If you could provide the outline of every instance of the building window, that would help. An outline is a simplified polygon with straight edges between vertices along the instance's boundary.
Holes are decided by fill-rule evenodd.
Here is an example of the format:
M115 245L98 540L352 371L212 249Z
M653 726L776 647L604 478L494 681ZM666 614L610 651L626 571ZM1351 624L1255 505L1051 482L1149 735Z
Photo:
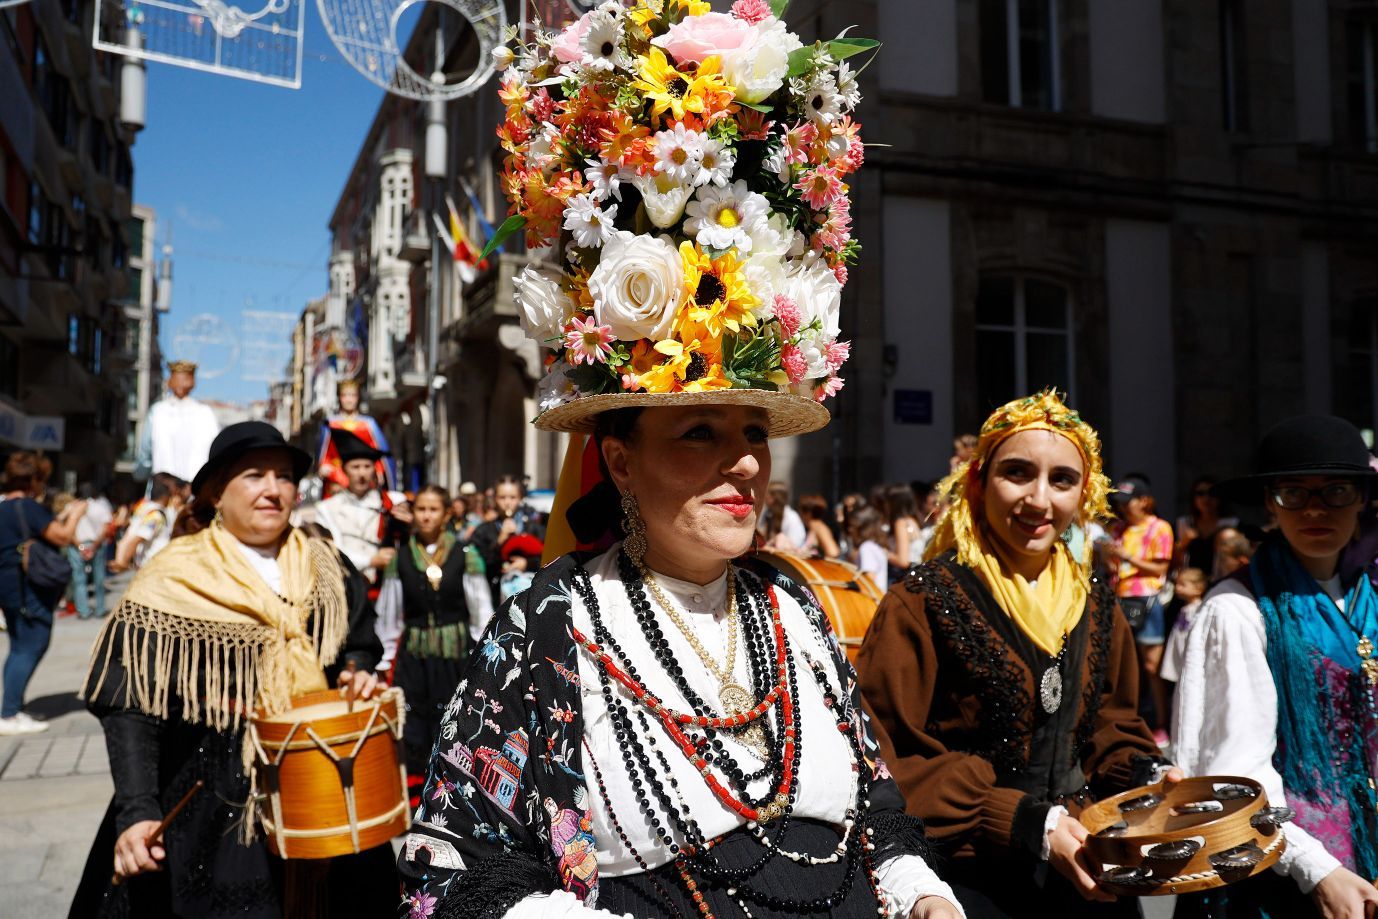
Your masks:
M1219 21L1222 92L1222 117L1225 130L1231 132L1242 132L1247 130L1246 64L1247 56L1247 46L1245 41L1243 3L1239 0L1220 0L1218 16Z
M1065 286L1038 279L1012 276L992 276L981 279L976 302L976 375L979 409L982 415L1015 398L1034 393L1046 387L1054 387L1074 401L1074 346L1069 293Z
M5 395L16 401L19 397L19 350L17 345L10 339L0 334L0 395Z
M1343 414L1364 432L1371 446L1378 427L1378 300L1369 300L1356 305L1350 317L1349 353L1343 369L1339 392L1345 393Z
M980 13L981 57L983 95L986 101L1015 107L1058 112L1061 106L1058 12L1059 0L981 0Z
M1378 22L1369 18L1350 21L1347 28L1347 53L1348 64L1347 109L1350 134L1356 146L1368 153L1378 153Z

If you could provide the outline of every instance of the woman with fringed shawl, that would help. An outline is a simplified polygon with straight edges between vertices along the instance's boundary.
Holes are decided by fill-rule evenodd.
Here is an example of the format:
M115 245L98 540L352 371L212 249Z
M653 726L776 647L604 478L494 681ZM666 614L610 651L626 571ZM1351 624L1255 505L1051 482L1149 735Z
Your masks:
M1051 391L1011 402L985 420L975 453L939 486L949 501L926 553L928 560L889 590L868 632L858 660L862 693L875 718L883 756L908 800L909 813L923 818L935 843L950 859L946 874L971 917L1139 915L1133 901L1115 902L1095 884L1101 870L1084 855L1085 830L1074 817L1089 800L1180 772L1169 771L1137 709L1138 671L1133 638L1101 571L1094 571L1081 527L1107 513L1098 434Z
M1211 589L1192 623L1177 693L1174 745L1178 762L1194 774L1229 774L1253 777L1265 786L1271 805L1294 808L1296 818L1283 827L1286 849L1272 871L1179 905L1178 916L1245 917L1332 917L1351 919L1374 915L1378 894L1372 882L1378 874L1378 719L1378 659L1378 604L1370 578L1339 563L1357 532L1359 514L1373 493L1371 458L1358 430L1340 418L1304 415L1280 423L1263 437L1256 452L1253 474L1215 486L1218 495L1240 506L1263 503L1278 525L1260 547L1251 564Z
M327 862L281 861L254 834L245 721L256 706L275 714L288 708L293 697L338 683L343 692L365 699L376 687L370 672L381 653L360 577L328 541L308 537L288 524L299 478L310 468L311 456L287 444L273 426L257 421L229 426L215 438L207 462L196 476L186 530L138 574L96 641L82 696L103 724L115 793L93 847L71 914L82 919L100 915L283 917L386 913L396 903L398 886L388 846ZM159 838L151 838L160 821L199 779L205 784Z

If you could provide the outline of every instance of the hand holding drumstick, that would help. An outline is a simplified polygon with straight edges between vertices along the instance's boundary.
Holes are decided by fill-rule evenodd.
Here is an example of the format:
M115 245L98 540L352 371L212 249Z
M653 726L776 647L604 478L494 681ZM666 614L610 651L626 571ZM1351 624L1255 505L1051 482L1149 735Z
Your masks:
M125 878L162 869L160 862L166 857L166 851L160 843L161 837L170 824L204 785L204 780L198 780L161 821L141 821L130 826L122 833L116 843L114 855L115 872L110 882L117 887Z
M351 659L340 673L337 680L341 695L348 701L348 710L352 713L355 700L370 698L376 690L378 681L376 675L370 672L360 671L356 662Z

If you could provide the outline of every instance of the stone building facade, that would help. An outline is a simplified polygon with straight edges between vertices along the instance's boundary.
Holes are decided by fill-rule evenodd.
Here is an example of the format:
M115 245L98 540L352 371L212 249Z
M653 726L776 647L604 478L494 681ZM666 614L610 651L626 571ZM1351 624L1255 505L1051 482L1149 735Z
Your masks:
M856 187L857 236L866 246L843 314L858 345L832 434L843 462L833 474L845 484L932 478L946 469L953 435L975 429L991 406L1046 385L1058 385L1102 432L1111 473L1147 472L1169 508L1196 474L1242 470L1261 431L1283 417L1305 411L1336 412L1375 429L1375 318L1378 308L1378 133L1375 127L1375 38L1378 4L1296 0L1143 3L1136 0L874 0L838 8L816 4L823 34L851 25L888 43L865 76L862 118L872 148ZM810 441L801 451L799 477L826 486L827 446Z
M0 11L0 454L14 448L42 449L53 458L57 472L54 485L65 488L86 481L109 485L128 436L126 385L137 354L121 346L124 336L128 247L124 225L131 212L133 128L121 123L119 59L91 48L93 0L34 0Z

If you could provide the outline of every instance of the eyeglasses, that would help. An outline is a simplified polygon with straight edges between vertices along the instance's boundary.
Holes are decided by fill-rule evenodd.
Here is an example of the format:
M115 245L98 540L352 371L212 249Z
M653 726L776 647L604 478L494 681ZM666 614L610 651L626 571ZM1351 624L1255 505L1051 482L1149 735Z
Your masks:
M1334 482L1315 489L1294 485L1285 485L1271 486L1268 490L1273 502L1281 508L1289 510L1301 510L1309 506L1312 496L1318 496L1324 505L1331 508L1342 508L1351 506L1363 500L1360 490L1354 482Z

